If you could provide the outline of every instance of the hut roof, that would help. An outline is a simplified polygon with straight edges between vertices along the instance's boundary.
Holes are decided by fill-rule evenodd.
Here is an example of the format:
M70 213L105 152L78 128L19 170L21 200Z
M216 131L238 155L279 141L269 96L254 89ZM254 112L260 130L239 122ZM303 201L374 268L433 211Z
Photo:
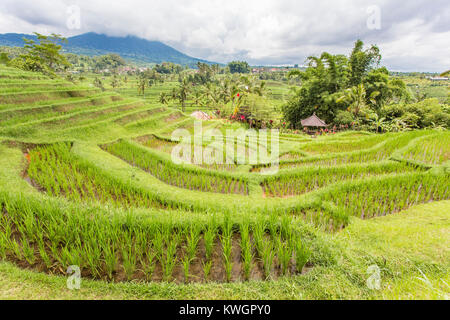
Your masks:
M211 117L206 113L202 111L196 111L192 113L191 116L199 120L205 120L203 121L211 120Z
M315 113L311 117L301 121L302 126L305 127L327 127L327 125L324 121L317 117Z

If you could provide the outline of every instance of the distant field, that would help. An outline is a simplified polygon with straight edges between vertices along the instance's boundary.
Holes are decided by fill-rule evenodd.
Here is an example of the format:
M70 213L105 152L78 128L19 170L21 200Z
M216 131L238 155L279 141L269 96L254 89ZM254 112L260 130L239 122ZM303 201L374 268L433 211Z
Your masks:
M450 81L441 81L435 82L430 80L417 78L413 77L401 78L404 80L414 97L419 97L424 95L428 98L437 98L441 103L446 102L448 98L450 93Z

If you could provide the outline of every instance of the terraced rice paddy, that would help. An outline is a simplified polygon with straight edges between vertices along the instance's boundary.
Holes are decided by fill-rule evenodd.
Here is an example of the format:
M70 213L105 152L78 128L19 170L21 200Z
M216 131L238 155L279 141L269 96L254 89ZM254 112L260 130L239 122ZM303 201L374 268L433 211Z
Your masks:
M426 137L417 144L413 145L404 152L402 156L409 160L425 163L431 165L441 165L450 160L450 136L448 132L444 132L437 135Z
M314 139L304 135L280 135L280 171L264 176L267 163L256 165L238 162L234 155L227 164L175 164L171 158L172 150L180 144L171 137L173 130L181 128L193 131L193 119L179 110L156 103L84 87L34 74L0 67L0 254L0 259L11 262L20 267L52 275L64 275L70 265L80 266L83 277L111 282L242 283L248 281L275 283L279 281L316 281L328 267L337 265L334 246L328 239L330 233L337 234L352 225L352 219L370 219L394 214L416 205L450 199L449 158L449 137L447 132L431 131L416 131L378 135L359 132L350 132ZM246 158L261 146L272 151L272 141L236 141L246 147ZM204 127L225 131L228 125L220 120L206 122ZM206 150L207 145L192 145L187 148Z

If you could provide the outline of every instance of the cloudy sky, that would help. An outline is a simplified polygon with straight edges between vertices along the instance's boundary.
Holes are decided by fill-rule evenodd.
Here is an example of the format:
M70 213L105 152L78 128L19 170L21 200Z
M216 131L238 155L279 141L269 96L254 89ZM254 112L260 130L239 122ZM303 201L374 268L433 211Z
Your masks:
M324 51L332 53L348 53L356 39L360 38L368 44L377 44L382 50L383 64L396 71L430 71L441 72L450 69L450 0L314 0L248 0L244 1L226 0L119 0L0 0L0 33L29 33L36 31L43 33L55 32L69 36L91 31L116 36L133 35L151 40L159 40L192 56L223 63L236 59L245 59L251 63L264 65L303 64L307 56L316 55Z

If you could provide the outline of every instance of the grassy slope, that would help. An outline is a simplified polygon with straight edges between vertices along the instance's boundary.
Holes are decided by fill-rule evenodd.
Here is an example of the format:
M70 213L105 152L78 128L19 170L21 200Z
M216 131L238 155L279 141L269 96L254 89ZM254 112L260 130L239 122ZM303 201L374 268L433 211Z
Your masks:
M365 221L357 219L343 232L334 236L325 236L322 240L332 253L341 257L336 263L326 267L317 268L305 275L289 279L281 279L277 281L224 284L198 284L192 285L154 284L111 284L94 281L83 281L81 291L71 291L66 288L66 278L44 275L20 269L8 263L0 263L0 298L5 299L362 299L444 299L450 292L449 282L450 252L450 201L443 201L414 207L397 215ZM367 289L365 283L367 278L366 269L373 264L378 264L382 271L381 291Z

